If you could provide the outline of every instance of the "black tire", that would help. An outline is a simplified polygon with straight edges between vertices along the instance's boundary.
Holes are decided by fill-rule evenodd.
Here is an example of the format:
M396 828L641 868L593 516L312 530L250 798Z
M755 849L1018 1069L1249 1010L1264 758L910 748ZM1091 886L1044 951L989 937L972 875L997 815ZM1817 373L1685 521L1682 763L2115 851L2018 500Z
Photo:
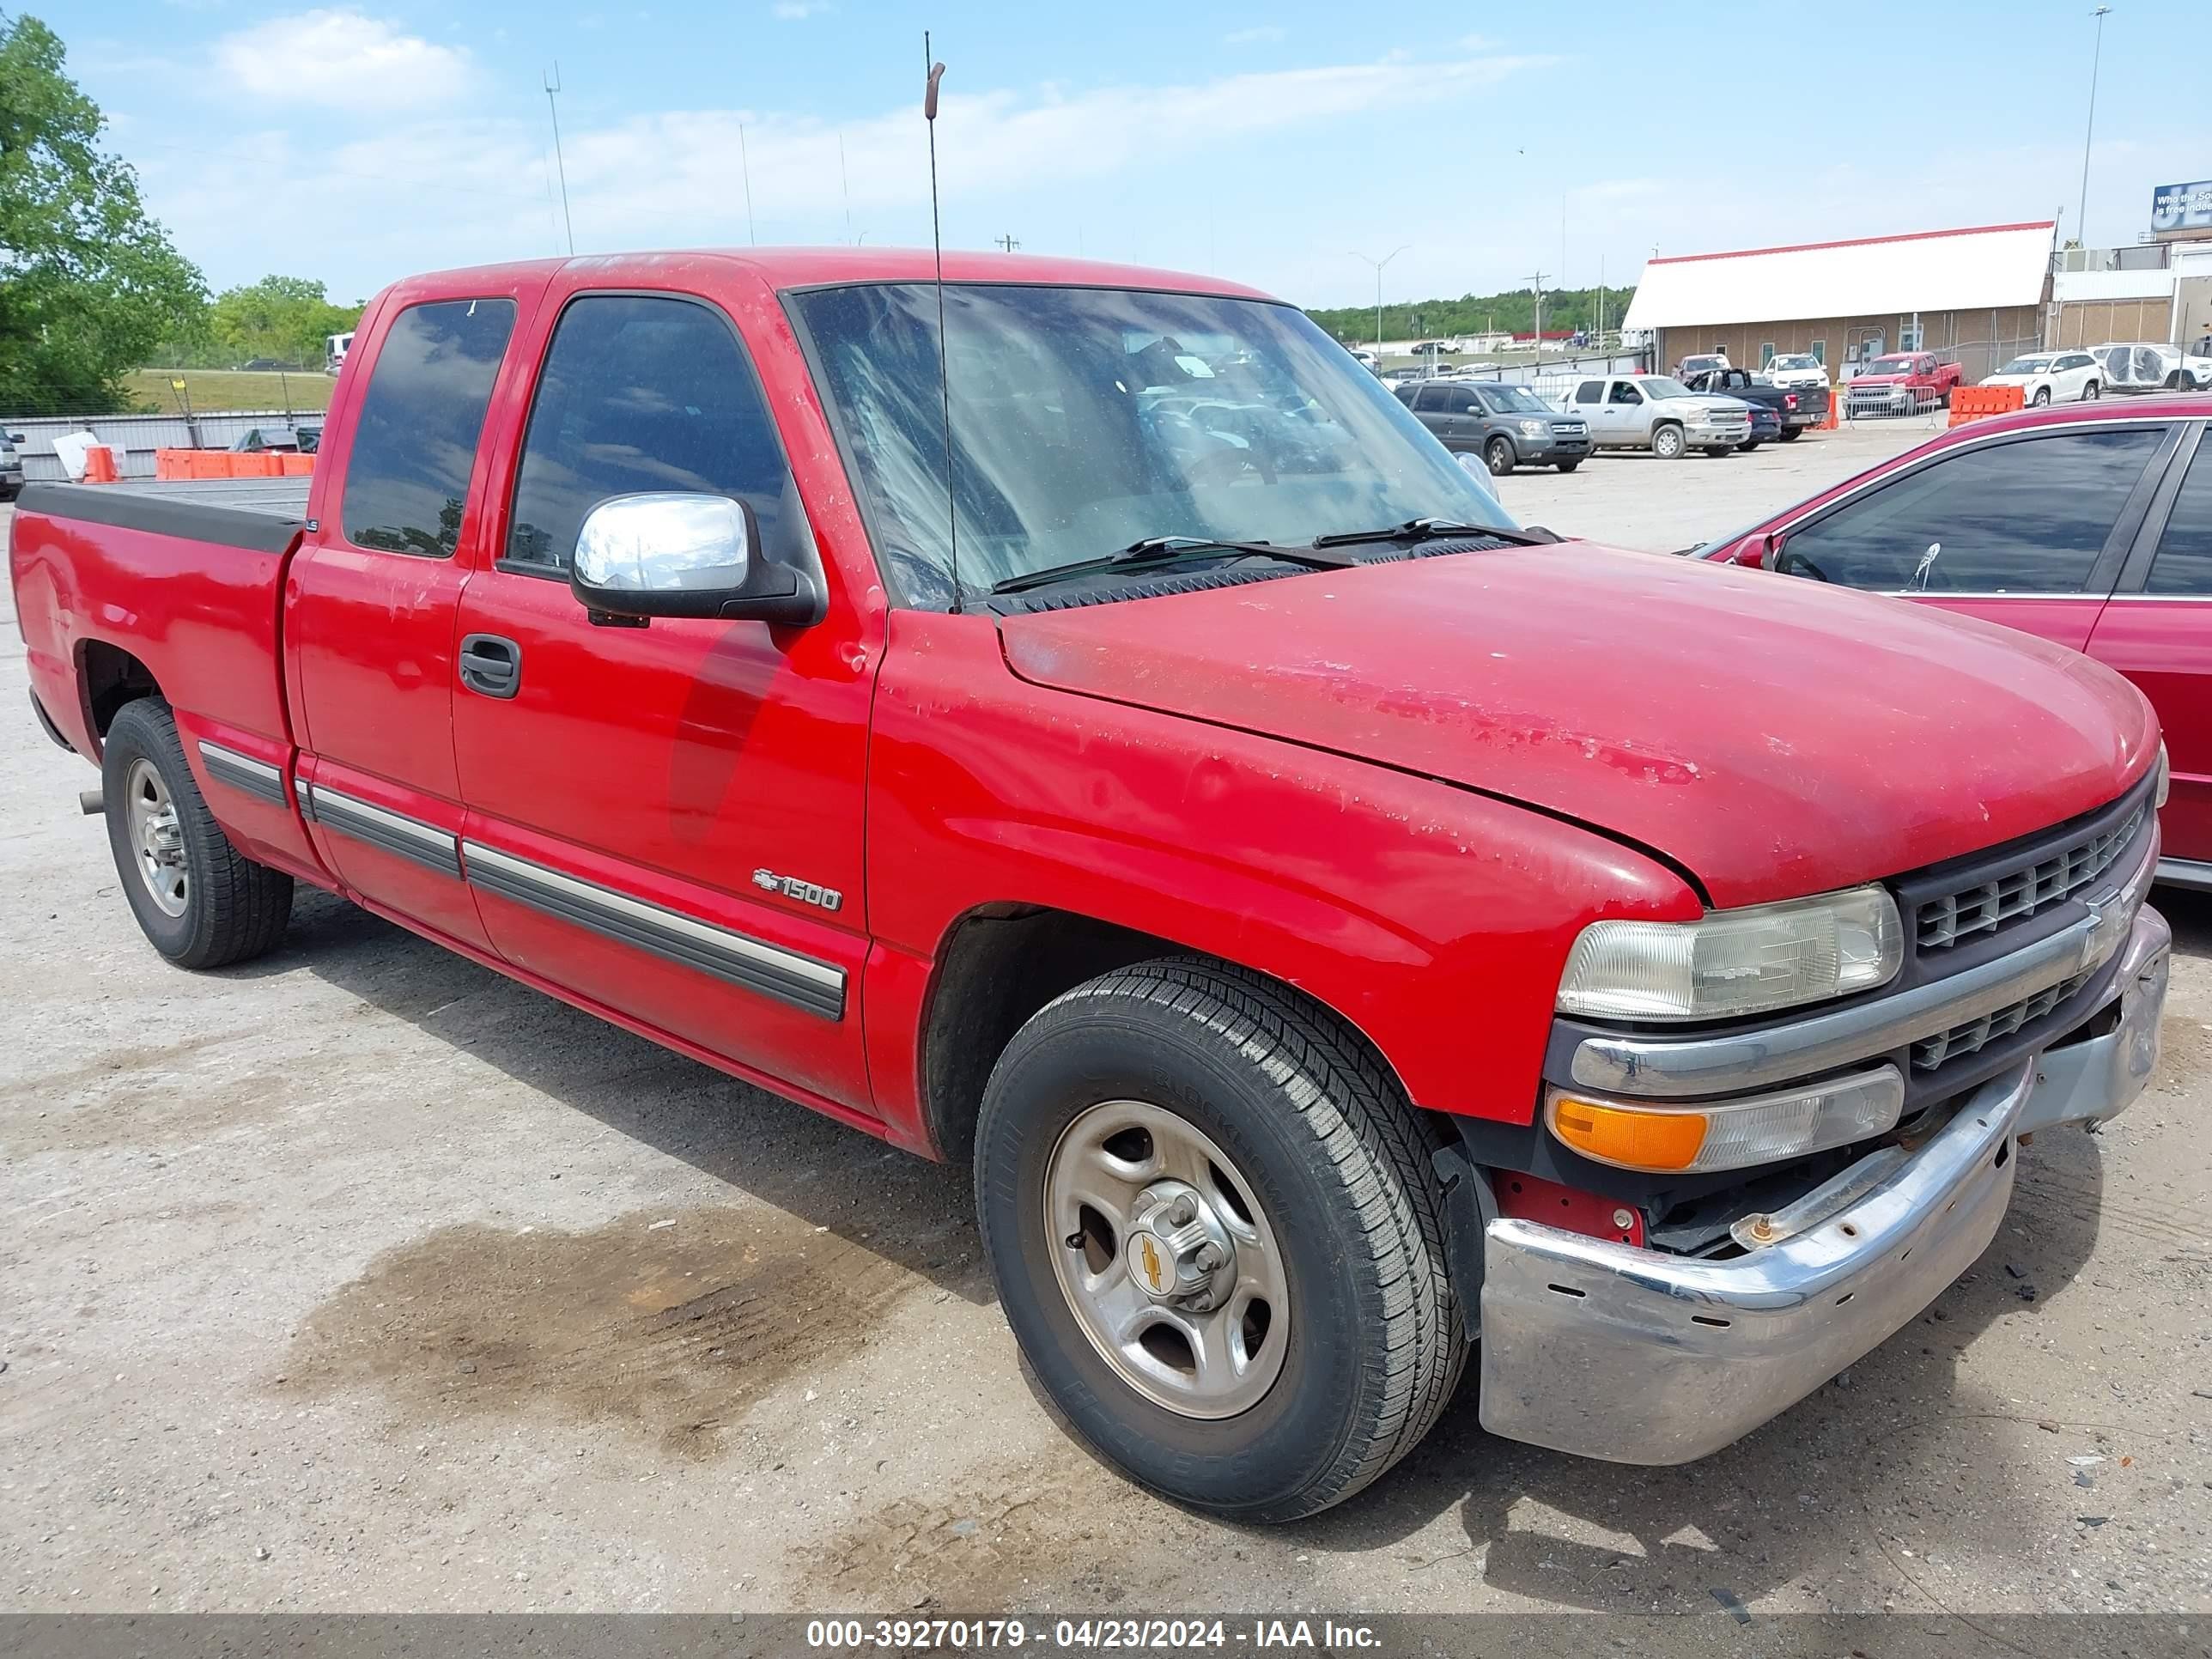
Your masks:
M981 1235L1010 1324L1043 1391L1084 1441L1132 1479L1174 1501L1237 1520L1274 1522L1310 1515L1351 1497L1420 1441L1449 1401L1469 1349L1461 1309L1449 1275L1430 1157L1437 1142L1378 1059L1331 1016L1272 980L1206 958L1150 961L1091 980L1056 999L1021 1028L994 1068L978 1120L975 1178ZM1113 1368L1084 1331L1051 1258L1070 1248L1046 1213L1049 1172L1064 1131L1091 1107L1118 1098L1148 1102L1199 1129L1221 1149L1277 1236L1287 1285L1282 1370L1261 1397L1234 1416L1203 1419L1153 1402Z
M1710 458L1718 459L1728 455L1732 453L1732 447L1725 445L1705 447L1703 453Z
M1514 471L1517 463L1517 453L1510 440L1499 434L1488 441L1484 448L1485 461L1490 471L1496 476L1507 476Z
M1581 465L1581 457L1573 459L1563 460L1556 463L1557 471L1563 474L1571 474Z
M1652 453L1658 459L1670 460L1680 459L1686 452L1685 435L1678 425L1662 424L1653 430L1651 441Z
M1785 427L1778 434L1779 441L1786 443L1796 441L1802 434L1805 428L1802 427Z
M147 939L165 958L180 967L198 969L225 966L263 955L278 943L289 921L294 885L292 877L247 859L228 839L210 812L186 763L171 708L158 697L130 702L117 715L106 738L101 763L107 835L125 896ZM172 916L155 901L134 847L127 790L134 763L143 760L153 768L174 807L187 888L181 914Z
M1753 453L1761 447L1765 440L1748 441L1738 447L1741 453Z
M2101 394L2100 384L2094 379L2086 383L2080 401L2092 401L2099 399Z
M2047 386L2038 387L2030 403L2033 407L2047 407L2051 401L2051 389Z

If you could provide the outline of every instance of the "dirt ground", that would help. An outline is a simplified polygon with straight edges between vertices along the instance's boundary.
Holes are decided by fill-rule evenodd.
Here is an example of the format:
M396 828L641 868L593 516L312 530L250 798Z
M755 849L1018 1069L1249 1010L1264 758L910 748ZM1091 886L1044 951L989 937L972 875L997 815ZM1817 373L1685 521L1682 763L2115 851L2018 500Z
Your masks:
M1131 1489L1070 1441L1028 1388L978 1256L967 1181L657 1049L326 897L303 895L287 943L263 963L205 976L167 969L142 941L118 894L100 824L75 811L90 770L45 741L27 713L20 638L0 627L0 1610L1392 1610L1554 1609L1800 1611L2212 1610L2212 904L2163 894L2180 944L2155 1088L2103 1135L2046 1134L2027 1152L2013 1212L1990 1252L1927 1316L1781 1419L1705 1462L1666 1471L1611 1468L1491 1439L1478 1428L1470 1388L1425 1447L1360 1498L1310 1523L1263 1532L1200 1520ZM1674 547L1735 526L1921 434L1832 437L1719 462L1598 459L1573 477L1516 476L1504 494L1522 516L1633 545Z

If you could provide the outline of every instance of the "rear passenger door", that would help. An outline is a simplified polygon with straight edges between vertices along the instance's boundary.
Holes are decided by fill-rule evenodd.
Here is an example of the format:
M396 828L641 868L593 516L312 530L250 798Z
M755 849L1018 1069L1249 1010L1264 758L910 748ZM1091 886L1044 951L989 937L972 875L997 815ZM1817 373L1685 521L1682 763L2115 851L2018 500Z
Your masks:
M289 568L283 623L289 696L301 744L300 803L321 857L352 893L384 911L479 951L488 942L458 861L462 807L453 759L452 719L456 608L476 542L483 532L480 439L511 341L544 283L541 277L501 292L387 301L363 342L368 372L345 438L325 450L316 518Z
M518 453L498 490L502 521L462 600L453 743L467 816L465 857L493 945L514 966L594 1006L832 1105L866 1107L857 993L866 945L861 848L866 732L880 627L833 592L827 621L803 629L757 622L659 617L640 623L587 613L567 584L580 526L593 506L617 495L668 491L735 496L753 507L768 558L820 571L812 532L745 343L720 307L681 293L555 291L545 308L553 319Z
M2091 637L2088 653L2130 678L2153 703L2163 728L2172 773L2171 794L2160 820L2165 834L2164 857L2203 866L2196 874L2212 884L2212 441L2198 422L2189 431L2154 502L2148 526Z
M1784 531L1776 569L1843 586L1900 595L2013 626L2079 650L2084 647L2144 515L2174 435L2164 421L2061 427L1938 451L1927 460Z

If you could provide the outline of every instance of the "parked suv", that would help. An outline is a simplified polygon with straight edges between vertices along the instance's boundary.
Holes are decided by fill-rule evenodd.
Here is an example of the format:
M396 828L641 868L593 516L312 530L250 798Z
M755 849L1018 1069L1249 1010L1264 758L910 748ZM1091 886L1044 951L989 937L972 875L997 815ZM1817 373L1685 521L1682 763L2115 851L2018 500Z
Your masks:
M1694 447L1712 456L1723 455L1751 440L1750 406L1736 398L1697 394L1670 376L1645 374L1587 379L1577 383L1568 401L1571 412L1583 412L1589 420L1594 447L1648 448L1659 459L1675 459Z
M1395 390L1423 424L1455 453L1480 453L1492 473L1504 476L1520 465L1555 465L1562 473L1573 471L1591 451L1590 425L1583 416L1564 414L1526 386L1439 380L1401 386Z

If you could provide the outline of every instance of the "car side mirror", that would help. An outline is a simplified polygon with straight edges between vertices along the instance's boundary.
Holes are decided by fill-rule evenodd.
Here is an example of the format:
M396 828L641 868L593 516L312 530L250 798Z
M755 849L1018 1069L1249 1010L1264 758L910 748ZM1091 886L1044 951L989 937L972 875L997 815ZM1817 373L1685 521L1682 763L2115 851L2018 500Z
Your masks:
M685 493L642 493L611 497L594 507L583 521L570 569L570 587L579 601L597 616L642 619L658 617L758 620L793 626L811 625L825 615L826 599L809 574L769 562L763 555L757 518L750 505L732 497Z

